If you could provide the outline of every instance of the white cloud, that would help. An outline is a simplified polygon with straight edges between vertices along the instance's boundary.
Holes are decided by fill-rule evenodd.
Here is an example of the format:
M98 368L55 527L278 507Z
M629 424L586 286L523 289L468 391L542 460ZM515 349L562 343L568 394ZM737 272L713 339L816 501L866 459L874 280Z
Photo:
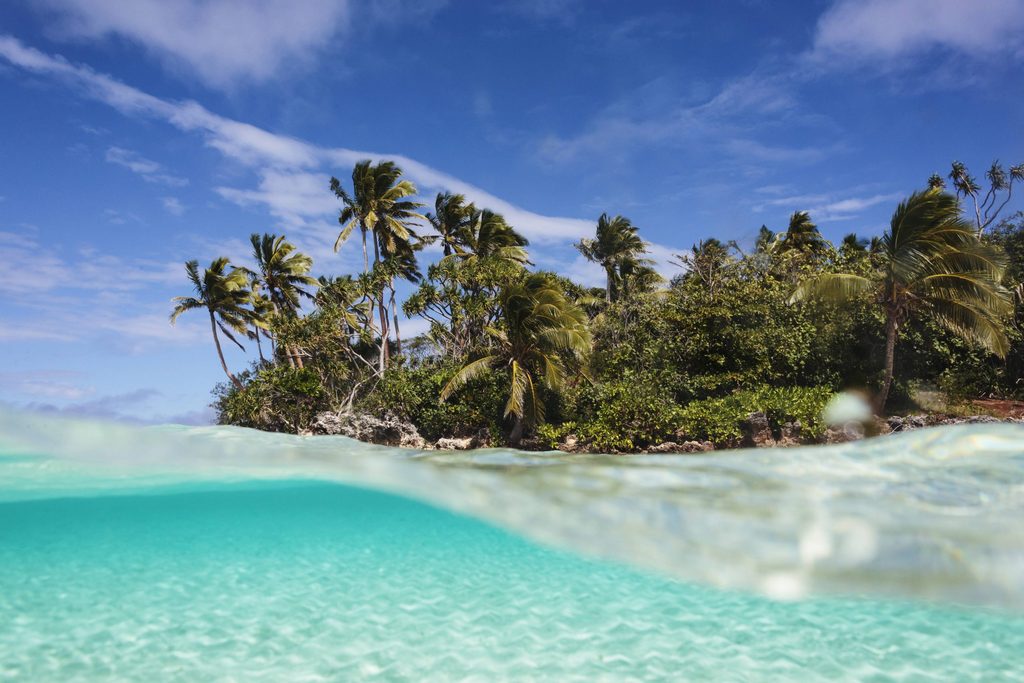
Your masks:
M545 216L526 210L448 174L405 156L340 148L319 147L304 141L216 115L194 102L171 102L157 98L83 66L72 65L62 58L49 55L25 46L14 37L0 36L0 56L17 66L32 72L61 78L84 90L87 95L106 103L127 115L154 117L163 120L185 132L197 132L204 136L206 143L228 157L257 171L262 179L258 189L217 188L221 195L235 202L266 203L276 215L314 215L308 212L297 214L293 201L276 191L290 184L296 187L309 187L311 173L325 166L335 173L363 159L396 161L423 192L447 190L464 194L471 200L501 213L527 237L538 242L554 242L575 239L592 231L592 221L571 218ZM317 206L327 212L327 200L317 199Z
M53 32L57 37L76 40L94 40L116 35L140 45L173 68L187 68L208 84L220 87L232 85L239 80L262 81L274 76L284 67L310 60L346 24L349 17L349 0L151 0L45 0L45 5L56 13L58 20Z
M77 372L52 371L28 371L0 372L0 389L7 389L28 395L69 400L79 400L95 392L91 387L84 387L69 380L79 377Z
M819 20L814 41L813 56L822 59L834 59L839 55L853 61L892 59L920 53L937 48L943 48L973 57L1020 52L1024 42L1024 1L1012 0L839 0Z
M166 196L162 198L162 203L166 211L175 216L180 216L184 214L186 208L177 197L170 196Z
M162 172L163 168L159 163L148 159L133 150L113 146L107 149L105 156L106 161L126 168L139 175L148 182L156 183L176 187L182 187L190 184L187 179L170 175Z
M771 207L776 207L791 211L808 211L814 220L835 221L852 219L865 210L883 204L896 201L902 196L898 193L880 193L866 196L843 197L833 194L809 194L785 196L761 202L752 208L756 213Z

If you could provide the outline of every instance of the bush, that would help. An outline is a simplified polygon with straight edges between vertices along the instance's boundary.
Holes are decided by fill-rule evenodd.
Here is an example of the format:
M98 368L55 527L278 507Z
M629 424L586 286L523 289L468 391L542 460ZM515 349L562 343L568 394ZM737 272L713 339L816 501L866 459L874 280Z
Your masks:
M295 433L309 425L316 413L327 408L320 377L309 368L301 369L280 365L275 365L261 368L257 367L240 374L239 378L245 386L244 391L239 391L233 384L222 384L217 387L213 406L218 413L217 424L227 424L270 431L282 431Z
M469 383L442 404L437 397L458 368L448 364L425 364L418 367L393 367L361 404L360 408L374 414L389 412L414 424L421 435L431 441L444 437L472 436L484 428L491 430L492 438L498 439L502 433L503 414L507 391L504 375L491 371Z
M679 408L657 376L627 374L622 379L597 385L582 384L567 399L563 411L573 420L576 434L582 441L597 451L627 451L666 441L671 438L677 426Z
M680 411L680 429L689 439L708 440L716 444L736 442L742 435L742 424L752 412L764 412L772 429L778 437L783 423L800 421L802 434L813 437L822 436L826 427L821 419L823 408L834 393L827 387L806 388L802 387L762 387L754 390L739 391L727 397L691 402Z

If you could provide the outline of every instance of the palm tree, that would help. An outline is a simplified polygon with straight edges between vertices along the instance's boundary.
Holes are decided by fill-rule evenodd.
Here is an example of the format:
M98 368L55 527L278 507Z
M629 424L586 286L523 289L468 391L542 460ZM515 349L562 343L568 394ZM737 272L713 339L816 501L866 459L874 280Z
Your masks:
M643 258L639 259L630 259L623 262L619 265L620 285L622 294L627 297L651 292L664 282L664 278L660 275L654 267L654 262L650 259Z
M869 294L884 312L886 335L884 381L877 402L878 412L883 411L893 380L895 347L900 328L910 315L917 311L926 312L951 331L988 349L998 355L1005 356L1009 346L1000 318L1010 312L1012 305L1008 291L1000 284L1005 266L1004 258L1000 251L981 242L973 225L962 218L957 198L933 188L913 194L896 208L887 232L883 235L878 256L881 266L870 276L847 273L823 273L798 285L791 302L815 296L836 301Z
M370 270L366 243L367 233L374 233L375 261L379 262L381 248L385 251L394 251L393 245L396 240L409 241L412 223L427 220L415 210L423 205L405 198L416 195L417 189L411 181L401 179L402 171L393 161L383 161L375 165L369 160L357 162L352 173L353 191L350 195L336 178L331 177L331 189L345 205L339 216L339 222L343 226L335 243L336 252L357 225L362 233L364 264L364 274Z
M816 225L811 219L808 211L798 211L791 215L787 231L778 238L777 249L783 252L793 250L806 253L820 251L825 243Z
M447 192L437 194L435 201L435 213L425 213L426 219L438 234L442 244L444 257L450 256L454 253L462 251L465 245L476 210L473 204L466 204L464 195Z
M538 384L555 391L563 386L566 372L565 362L568 356L583 363L590 352L591 343L586 314L575 304L566 298L562 291L547 277L541 274L532 274L520 283L505 287L499 298L502 328L488 327L487 332L495 344L494 351L469 363L456 373L441 392L440 401L445 401L460 387L492 368L503 366L509 371L510 394L505 407L505 416L514 418L510 441L515 445L519 443L526 428L542 422L544 418L544 407L538 392Z
M247 272L250 290L250 304L252 311L252 336L255 340L261 364L266 362L262 349L261 336L265 336L271 343L273 353L273 341L269 331L270 322L274 309L273 302L261 292L263 287L258 275L254 272Z
M270 300L274 313L290 317L297 315L301 298L313 299L313 295L304 287L317 287L318 281L308 274L312 267L312 260L309 256L296 251L294 245L286 241L285 236L281 235L252 233L250 237L253 250L253 256L258 271L255 275ZM303 368L302 354L296 349L285 349L290 365Z
M198 262L194 260L188 261L185 265L187 275L195 290L195 296L180 296L173 299L175 306L169 318L172 326L181 314L190 310L205 308L208 312L213 337L222 368L229 379L238 390L243 390L243 385L227 368L218 334L218 328L229 339L244 350L231 331L247 337L251 335L248 327L253 314L246 306L250 301L251 294L247 286L248 282L246 270L232 267L230 271L226 271L230 264L227 258L219 257L200 275Z
M489 210L473 210L468 223L461 251L457 251L455 255L467 260L493 258L523 265L530 264L525 247L529 245L529 241L506 222L502 215Z
M416 194L417 189L411 181L401 179L403 171L392 161L382 161L374 166L369 159L356 163L352 173L353 193L349 194L335 177L331 179L331 188L344 204L338 220L343 226L335 243L335 251L347 239L356 225L361 229L363 239L364 275L370 271L365 238L372 233L375 267L379 266L382 252L386 258L421 240L413 228L414 223L427 221L426 217L415 211L423 205L406 198ZM390 332L384 291L385 285L392 287L392 279L386 278L375 292L382 340L381 371L386 367L389 359L388 340Z
M320 282L309 274L312 268L312 258L300 252L282 235L252 233L250 239L253 249L253 255L258 271L256 275L276 309L286 315L295 315L300 307L301 298L312 300L313 296L305 287L317 287Z
M606 274L606 302L610 303L618 299L617 287L621 279L620 266L627 261L634 260L646 253L646 245L638 234L638 229L626 218L620 215L610 218L606 212L598 220L595 239L581 239L575 246L585 258L602 266Z

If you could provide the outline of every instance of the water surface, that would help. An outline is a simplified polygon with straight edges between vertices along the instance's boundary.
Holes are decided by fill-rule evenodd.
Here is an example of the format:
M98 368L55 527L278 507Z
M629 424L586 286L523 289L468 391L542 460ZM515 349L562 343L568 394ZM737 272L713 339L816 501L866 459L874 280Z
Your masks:
M987 425L920 433L844 447L677 457L615 458L480 451L467 454L406 452L327 437L305 439L226 428L134 428L9 416L0 419L0 679L29 680L709 680L1020 680L1024 665L1024 537L1024 463L1020 428Z

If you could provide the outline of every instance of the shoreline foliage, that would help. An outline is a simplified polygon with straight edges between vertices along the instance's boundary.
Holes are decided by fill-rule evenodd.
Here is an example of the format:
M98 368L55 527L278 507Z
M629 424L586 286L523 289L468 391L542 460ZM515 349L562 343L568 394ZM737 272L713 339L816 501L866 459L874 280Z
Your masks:
M187 310L206 309L226 381L213 391L219 422L276 431L304 432L320 411L365 412L407 420L428 440L487 436L490 444L554 444L571 435L586 449L625 453L683 439L735 445L749 413L763 412L773 433L794 427L810 439L821 434L820 409L835 391L854 389L876 397L879 412L910 409L917 389L941 392L949 401L1024 396L1024 212L995 220L1021 169L990 173L988 195L955 163L951 177L956 193L948 194L939 175L896 207L891 224L881 236L846 235L837 245L824 238L808 212L797 210L778 233L764 225L750 250L710 237L675 257L682 272L667 282L656 271L639 228L623 215L602 214L591 237L576 243L580 254L605 270L603 287L587 287L555 273L534 270L527 241L504 217L457 194L441 193L422 214L415 187L393 162L357 163L350 189L333 177L327 190L340 199L338 249L359 229L363 272L313 278L314 262L279 234L252 235L253 270L218 257L204 272L194 260L185 267L196 294L176 299L172 321ZM231 373L219 348L222 335L236 344L255 343L257 358L243 372ZM408 339L401 336L400 315L425 320L428 331Z

